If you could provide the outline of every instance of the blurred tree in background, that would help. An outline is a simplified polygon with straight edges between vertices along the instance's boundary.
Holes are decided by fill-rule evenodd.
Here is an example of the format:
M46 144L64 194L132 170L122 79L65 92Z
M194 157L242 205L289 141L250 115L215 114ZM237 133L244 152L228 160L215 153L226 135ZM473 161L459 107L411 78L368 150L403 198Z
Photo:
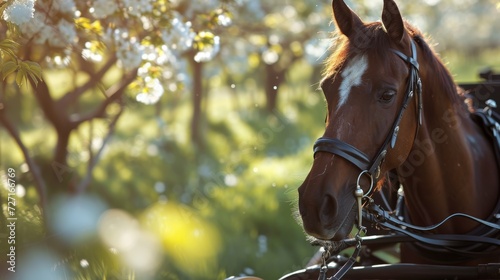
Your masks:
M0 169L4 188L0 189L1 221L3 226L10 218L17 218L15 233L16 274L10 272L7 238L10 233L5 226L0 230L0 274L15 279L221 279L231 275L247 274L272 279L304 266L315 249L307 244L300 228L293 219L295 189L304 177L311 159L311 139L318 137L323 125L324 103L316 91L322 59L327 55L332 30L330 1L288 0L271 1L239 0L99 0L85 1L59 0L8 0L0 3L0 71L2 79L0 90ZM470 66L500 62L487 58L497 57L500 40L497 30L500 4L495 0L427 0L422 3L398 3L406 17L431 36L440 51L447 50L458 65L465 65L471 69L452 68L453 73L473 73L459 78L472 79L477 69ZM379 20L382 1L345 1L367 20ZM15 212L9 210L8 199L12 194L8 177L15 173Z

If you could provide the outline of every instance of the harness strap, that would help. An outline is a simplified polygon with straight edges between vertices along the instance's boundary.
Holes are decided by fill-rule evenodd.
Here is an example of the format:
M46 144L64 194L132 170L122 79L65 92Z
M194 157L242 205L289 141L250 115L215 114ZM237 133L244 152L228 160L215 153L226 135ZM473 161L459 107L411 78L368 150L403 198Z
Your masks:
M354 265L357 261L357 259L361 251L361 247L362 246L358 245L355 250L353 254L341 268L331 277L326 280L340 280Z
M362 249L362 239L360 234L366 234L366 228L361 228L355 236L354 238L356 247L352 255L334 275L330 278L326 278L326 274L328 270L327 262L330 255L331 257L331 247L324 247L325 250L322 255L323 263L320 269L318 280L339 280L353 267L357 260Z
M362 213L365 219L378 225L406 235L422 243L434 246L444 247L449 251L470 255L470 254L487 255L491 254L492 251L472 252L463 248L480 243L500 247L500 240L493 237L453 234L441 234L423 235L414 231L424 232L433 230L439 227L447 221L455 217L462 217L467 218L488 227L496 230L500 230L500 225L496 224L462 213L456 213L449 216L439 223L431 226L425 227L416 226L402 221L394 217L370 200L364 209L367 209Z
M362 170L367 170L369 166L370 161L368 157L362 152L353 146L342 141L338 139L330 138L319 138L315 143L313 149L314 155L318 152L327 152L338 155L342 157L350 162L355 165Z
M498 166L500 167L500 116L490 108L486 111L477 111L471 114L471 117L482 126L490 137L493 142L493 145Z
M399 243L412 243L416 240L411 236L402 233L398 231L393 234L389 235L370 235L363 237L363 245L369 246L372 245L383 245ZM461 245L468 243L486 243L492 245L497 245L500 241L500 240L493 238L485 238L483 241L483 238L479 236L473 236L457 234L430 234L424 236L431 239L442 240L451 240L458 243L459 241ZM353 237L342 241L345 245L341 247L340 251L346 248L356 246L356 241Z
M455 213L447 217L443 220L437 224L425 227L413 225L400 220L395 217L391 215L386 211L374 203L370 201L365 207L369 212L366 213L372 222L383 223L392 223L403 227L408 228L419 231L431 231L441 226L446 222L451 219L457 217L462 217L470 219L476 222L494 229L500 230L500 225L483 220L463 213Z
M412 47L412 56L410 57L401 52L397 50L392 49L392 51L400 57L405 61L409 63L414 66L416 70L419 70L419 64L416 58L416 49L415 45L412 40L411 49Z

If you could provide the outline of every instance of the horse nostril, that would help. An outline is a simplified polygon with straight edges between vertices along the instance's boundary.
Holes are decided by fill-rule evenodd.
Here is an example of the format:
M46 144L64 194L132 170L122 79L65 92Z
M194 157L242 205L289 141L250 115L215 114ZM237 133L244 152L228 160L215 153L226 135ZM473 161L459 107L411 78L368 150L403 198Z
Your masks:
M335 217L337 213L337 204L336 200L333 196L329 195L325 195L325 196L322 203L320 213L320 219L321 223L325 225L333 223L335 219Z

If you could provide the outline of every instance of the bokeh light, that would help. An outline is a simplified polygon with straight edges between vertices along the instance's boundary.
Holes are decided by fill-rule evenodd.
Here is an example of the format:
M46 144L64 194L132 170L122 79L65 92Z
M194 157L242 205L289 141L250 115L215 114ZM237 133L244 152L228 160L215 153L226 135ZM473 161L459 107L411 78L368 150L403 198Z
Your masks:
M74 244L79 243L90 237L95 235L98 220L102 212L106 209L106 205L100 198L89 195L80 195L78 196L61 196L55 200L51 210L53 219L50 220L52 229L63 242L70 244Z
M167 203L158 203L149 208L143 213L142 220L145 226L159 238L169 258L181 269L186 273L194 276L204 274L210 272L209 270L215 267L216 260L220 247L220 236L217 230L212 225L197 214L195 210L179 204L169 202Z
M160 244L157 237L141 228L139 223L135 218L125 211L117 209L111 209L104 212L99 221L98 233L101 239L111 250L119 255L126 266L134 269L140 275L142 279L154 274L162 260L160 249Z

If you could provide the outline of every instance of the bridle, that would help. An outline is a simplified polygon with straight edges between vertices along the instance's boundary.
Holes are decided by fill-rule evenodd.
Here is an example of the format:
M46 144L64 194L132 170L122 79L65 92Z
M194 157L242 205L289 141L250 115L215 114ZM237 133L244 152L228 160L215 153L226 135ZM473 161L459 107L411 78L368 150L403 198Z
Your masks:
M340 156L348 161L358 167L361 171L357 179L357 186L354 193L357 202L358 218L358 232L355 236L356 244L356 248L353 254L337 273L329 279L341 279L354 264L360 252L362 239L360 234L366 232L366 228L362 226L362 220L363 214L362 207L363 199L368 198L373 191L374 184L379 180L381 167L387 153L389 146L394 149L400 128L400 123L407 108L413 97L417 92L417 127L415 137L417 137L418 131L422 123L422 87L421 80L419 76L419 65L417 59L417 52L415 44L411 39L411 56L408 56L398 50L392 49L390 50L409 64L410 73L409 74L406 92L399 112L388 133L385 140L375 156L371 161L369 156L352 145L336 138L321 137L315 143L313 149L314 155L319 152L325 152ZM326 261L328 253L324 253L322 257L323 261L318 279L326 279L326 274L327 268ZM365 194L361 184L361 179L363 175L368 176L370 184L367 192ZM328 252L329 250L323 251Z
M361 176L366 175L370 177L370 185L368 192L364 193L363 190L356 189L356 196L367 197L373 192L373 185L379 180L381 166L387 153L389 146L394 149L400 128L400 123L405 111L410 103L415 92L417 93L417 117L418 121L416 137L418 130L422 123L422 87L421 80L419 76L419 65L417 59L417 52L415 44L411 39L411 56L408 56L398 50L392 49L390 50L409 64L410 71L405 96L398 114L384 142L373 159L352 145L336 138L321 137L315 142L313 150L315 154L319 152L325 152L340 156L356 166L361 170L358 180L358 187Z
M369 244L380 244L376 237L361 237L367 230L362 225L363 218L381 228L388 229L395 233L385 238L395 238L396 242L418 241L419 247L425 249L429 246L437 246L443 248L440 252L448 251L462 255L485 256L497 253L499 251L477 247L478 242L490 246L500 247L500 241L497 237L500 230L500 200L494 210L494 221L484 220L462 213L455 213L450 215L437 224L425 227L416 226L406 222L395 214L399 210L388 212L377 205L370 196L373 191L373 187L380 177L380 169L389 148L394 148L397 138L401 120L416 91L417 97L417 125L415 137L417 137L419 129L422 124L422 86L418 71L419 67L415 43L411 40L411 57L397 50L390 50L409 64L410 71L405 96L398 114L384 142L372 160L364 153L355 147L338 139L322 137L317 140L314 145L314 155L318 152L325 152L340 156L356 166L361 170L357 180L357 186L354 192L358 205L358 230L353 239L345 239L334 250L329 244L325 242L318 280L339 280L354 266L361 251L362 240ZM471 235L455 234L426 234L439 227L449 220L456 217L467 218L479 223L482 227L474 229ZM337 271L332 277L327 278L328 262L329 258L343 249L355 245L355 249L351 256ZM492 134L496 142L500 143L500 124L491 117L491 109L487 109L483 114L476 112L476 116L482 120L489 129L493 129ZM361 185L361 179L363 175L368 176L370 185L365 195Z

